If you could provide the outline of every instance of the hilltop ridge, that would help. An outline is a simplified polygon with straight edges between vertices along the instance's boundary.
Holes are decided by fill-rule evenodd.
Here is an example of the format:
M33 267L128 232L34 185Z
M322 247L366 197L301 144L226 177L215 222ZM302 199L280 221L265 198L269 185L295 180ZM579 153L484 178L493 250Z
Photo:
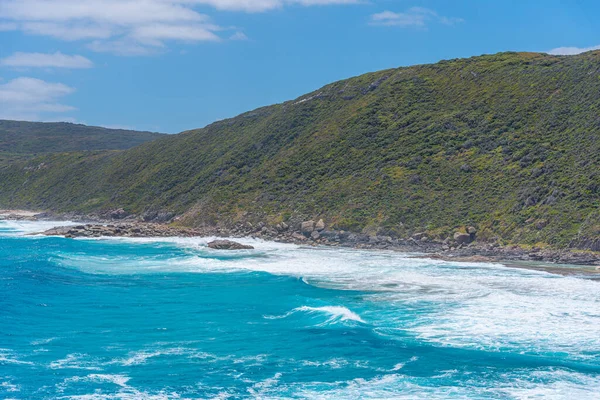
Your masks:
M0 162L10 162L41 154L63 152L102 150L125 150L159 138L164 135L158 133L123 129L115 129L78 124L67 122L36 122L5 120L0 120Z

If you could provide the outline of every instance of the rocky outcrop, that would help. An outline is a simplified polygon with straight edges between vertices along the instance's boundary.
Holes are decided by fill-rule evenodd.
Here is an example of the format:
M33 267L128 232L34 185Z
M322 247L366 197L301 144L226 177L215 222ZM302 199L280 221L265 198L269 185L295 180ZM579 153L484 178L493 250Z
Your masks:
M212 249L223 250L241 250L254 249L254 247L249 245L244 245L233 241L227 240L216 240L208 243L208 247Z
M530 249L524 248L514 245L503 246L492 243L482 243L480 244L472 243L466 246L461 246L438 253L439 258L447 260L466 261L470 258L477 257L486 257L479 260L480 261L496 262L513 261L539 261L563 264L586 265L600 265L600 252L572 251L534 248Z
M188 237L199 236L199 232L191 229L169 227L165 225L155 224L132 223L130 224L105 225L97 224L90 224L73 226L56 227L41 233L47 236L64 236L68 238L89 237L93 238L102 237L173 237L177 236Z
M313 231L315 227L315 222L312 220L308 221L306 221L301 223L301 233L308 237L309 236L310 236Z
M119 208L121 209L114 210L108 213L109 218L114 219L123 219L127 217L129 215L128 214L123 208Z
M471 243L472 239L470 234L466 233L458 232L456 232L453 237L455 242L460 245L462 244L466 244Z
M315 230L319 232L323 231L325 228L325 221L324 223L323 219L321 219L315 224L314 229Z

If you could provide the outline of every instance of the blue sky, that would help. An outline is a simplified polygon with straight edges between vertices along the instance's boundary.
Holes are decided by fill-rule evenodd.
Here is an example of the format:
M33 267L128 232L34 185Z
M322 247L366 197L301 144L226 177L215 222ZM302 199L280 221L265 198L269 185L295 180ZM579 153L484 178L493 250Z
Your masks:
M69 121L94 125L150 130L172 133L194 128L262 106L292 99L333 81L376 70L503 51L535 51L573 54L600 46L600 1L534 0L527 1L489 0L195 0L0 0L0 118L49 121Z

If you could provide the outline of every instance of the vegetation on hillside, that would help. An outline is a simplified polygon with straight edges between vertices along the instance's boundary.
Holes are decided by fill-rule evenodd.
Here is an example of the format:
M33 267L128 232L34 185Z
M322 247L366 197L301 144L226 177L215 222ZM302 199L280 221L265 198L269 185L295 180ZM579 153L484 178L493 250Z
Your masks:
M464 225L476 225L481 239L497 238L508 242L589 248L600 240L600 51L564 57L533 53L505 53L376 72L333 83L293 101L258 109L199 129L153 141L126 151L55 154L0 169L0 206L88 212L122 207L133 213L164 210L183 215L181 222L190 225L259 220L271 223L298 218L324 218L329 224L342 229L403 236L422 230L443 238Z
M117 129L110 129L63 122L51 123L0 120L0 163L12 162L33 155L56 152L67 152L97 150L125 150L149 141L157 139L163 135L156 133Z

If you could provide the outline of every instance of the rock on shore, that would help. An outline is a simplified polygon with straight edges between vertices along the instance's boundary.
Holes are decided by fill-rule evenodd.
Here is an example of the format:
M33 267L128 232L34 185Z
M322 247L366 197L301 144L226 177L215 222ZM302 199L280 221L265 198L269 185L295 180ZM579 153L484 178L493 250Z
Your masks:
M177 228L170 227L165 225L155 224L132 223L130 224L105 225L95 224L91 224L74 226L56 227L41 233L47 236L64 236L68 238L87 237L168 237L180 236L187 237L200 236L199 232L191 229Z
M239 250L254 249L254 247L249 245L244 245L233 241L227 240L216 240L208 243L208 247L212 249L223 250Z

